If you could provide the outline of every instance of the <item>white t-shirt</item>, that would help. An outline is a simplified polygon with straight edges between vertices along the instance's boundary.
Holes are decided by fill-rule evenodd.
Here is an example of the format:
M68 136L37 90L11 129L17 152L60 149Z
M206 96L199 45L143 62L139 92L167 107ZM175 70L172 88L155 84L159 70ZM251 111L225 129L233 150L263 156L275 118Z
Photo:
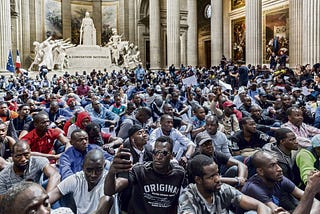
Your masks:
M78 172L74 175L70 176L64 180L57 186L62 195L65 195L69 193L73 193L73 197L77 207L77 213L80 214L88 214L93 212L97 209L101 197L104 196L104 182L107 172L105 169L102 177L96 186L89 192L88 191L88 184L85 178L84 172L82 171Z

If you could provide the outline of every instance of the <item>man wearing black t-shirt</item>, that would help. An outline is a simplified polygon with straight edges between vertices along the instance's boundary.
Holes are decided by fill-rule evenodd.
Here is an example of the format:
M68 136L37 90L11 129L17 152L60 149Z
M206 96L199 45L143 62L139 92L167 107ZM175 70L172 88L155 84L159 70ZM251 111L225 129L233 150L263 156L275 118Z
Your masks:
M163 135L156 140L153 152L153 161L142 164L138 163L132 167L132 163L130 160L130 154L123 149L118 152L115 157L107 175L105 181L104 191L106 195L111 196L116 193L120 192L128 186L132 187L132 196L129 203L128 213L151 213L155 214L159 213L177 213L178 200L182 183L185 176L185 172L183 168L170 162L173 157L172 151L173 147L173 142L171 138ZM128 172L128 174L124 176L124 172Z
M268 135L256 129L256 123L252 118L248 117L243 117L240 122L240 126L242 126L242 130L234 134L231 138L231 140L233 144L233 155L238 155L247 156L244 152L248 152L248 149L251 149L262 148L265 144L270 143L276 142L276 140Z
M218 166L219 170L222 175L221 182L226 183L233 186L239 187L243 186L247 178L248 172L247 168L244 164L237 160L232 157L229 157L225 154L221 152L215 150L213 145L213 141L209 134L205 132L201 132L195 137L195 141L198 146L194 156L201 154L205 155L213 159Z
M265 151L259 151L254 154L252 158L252 162L256 169L257 173L253 176L247 181L242 189L243 193L256 199L264 203L274 211L285 205L286 201L283 201L281 197L284 191L291 194L296 198L300 200L303 194L302 190L295 186L295 184L283 175L282 169L279 165L276 156L269 152Z

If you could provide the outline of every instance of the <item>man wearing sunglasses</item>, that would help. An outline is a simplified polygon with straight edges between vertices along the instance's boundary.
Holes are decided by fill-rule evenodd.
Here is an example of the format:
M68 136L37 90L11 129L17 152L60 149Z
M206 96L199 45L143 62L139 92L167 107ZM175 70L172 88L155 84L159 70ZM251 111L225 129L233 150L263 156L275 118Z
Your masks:
M122 191L128 186L132 188L132 194L130 199L128 213L170 213L177 213L178 199L182 182L185 175L184 169L176 164L169 161L173 158L172 150L173 148L173 142L171 138L166 136L162 136L156 139L153 152L153 161L144 164L138 163L132 167L132 162L130 159L130 153L123 150L117 153L111 165L105 181L104 192L107 196L111 196L118 192ZM127 176L123 176L123 172L128 172ZM120 177L118 173L121 173Z

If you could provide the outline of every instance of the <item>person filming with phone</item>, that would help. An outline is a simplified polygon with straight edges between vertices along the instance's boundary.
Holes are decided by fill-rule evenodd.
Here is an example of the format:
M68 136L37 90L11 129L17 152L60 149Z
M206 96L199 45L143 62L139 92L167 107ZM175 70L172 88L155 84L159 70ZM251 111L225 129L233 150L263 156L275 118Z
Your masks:
M138 163L132 166L131 156L129 151L121 148L114 158L107 175L105 179L104 193L108 196L112 196L116 193L123 191L127 187L131 187L132 191L129 203L128 213L151 213L155 214L160 213L177 213L178 200L182 183L185 176L185 172L183 168L176 163L170 161L173 157L172 151L173 147L173 140L167 136L162 136L157 138L152 152L153 156L153 160L145 163Z

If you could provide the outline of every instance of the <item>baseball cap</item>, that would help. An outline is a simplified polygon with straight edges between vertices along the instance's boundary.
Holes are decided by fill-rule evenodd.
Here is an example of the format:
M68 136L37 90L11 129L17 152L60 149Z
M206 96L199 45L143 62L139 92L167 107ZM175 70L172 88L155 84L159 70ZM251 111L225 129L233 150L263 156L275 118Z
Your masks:
M292 90L292 92L298 91L302 91L303 90L297 87L294 87Z
M195 140L196 144L200 146L205 143L205 142L210 141L212 142L212 138L205 132L200 132L202 133L198 133L195 138Z
M222 105L223 108L228 107L235 107L235 105L232 101L226 100L228 101L225 101Z
M71 97L72 98L68 98L67 102L67 106L68 104L69 106L72 101L76 101L75 98Z
M312 146L313 148L320 147L320 134L318 134L314 136L311 140Z

